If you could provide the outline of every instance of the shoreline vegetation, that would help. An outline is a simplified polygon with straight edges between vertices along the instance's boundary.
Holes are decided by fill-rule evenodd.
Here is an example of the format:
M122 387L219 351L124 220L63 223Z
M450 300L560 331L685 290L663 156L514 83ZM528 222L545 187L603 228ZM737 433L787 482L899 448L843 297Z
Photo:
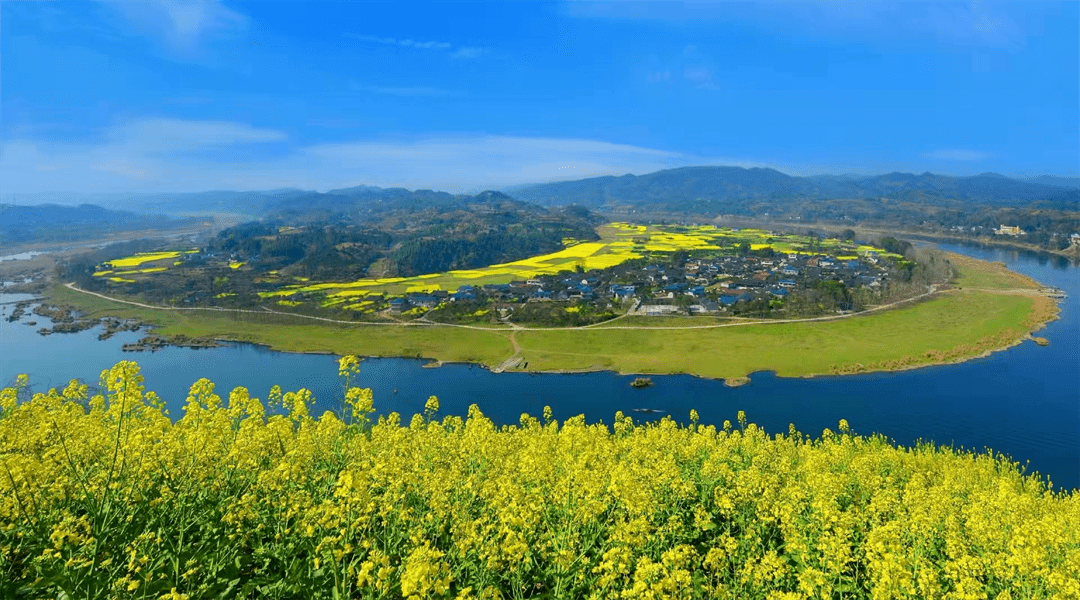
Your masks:
M370 323L345 324L321 323L286 313L230 312L219 309L180 310L159 308L54 285L46 294L50 303L73 307L92 319L107 317L133 319L153 327L156 336L256 343L278 351L426 358L440 364L451 362L476 363L495 370L544 373L567 373L606 370L635 375L689 374L743 385L751 373L770 370L782 377L806 377L903 370L975 359L1020 344L1058 315L1059 308L1047 289L1034 280L1001 265L946 252L959 274L950 284L915 302L870 314L861 313L800 321L733 322L706 317L656 317L658 323L674 325L653 327L605 325L569 329L509 327L492 328L426 323L374 325Z
M338 360L343 385L340 410L312 416L310 392L272 390L264 402L241 387L219 394L207 378L193 384L182 416L173 422L132 361L122 361L100 375L106 386L95 396L80 382L22 399L26 378L0 392L0 596L7 598L295 598L652 598L1075 598L1080 592L1080 498L1000 453L967 451L927 442L901 447L882 435L859 436L844 419L815 438L795 429L771 436L739 411L721 425L700 424L697 412L644 424L618 411L612 424L587 424L581 415L557 422L548 406L539 417L522 414L518 424L498 427L473 404L465 416L440 416L436 395L406 423L399 413L375 417L371 390L349 385L360 367L355 355Z

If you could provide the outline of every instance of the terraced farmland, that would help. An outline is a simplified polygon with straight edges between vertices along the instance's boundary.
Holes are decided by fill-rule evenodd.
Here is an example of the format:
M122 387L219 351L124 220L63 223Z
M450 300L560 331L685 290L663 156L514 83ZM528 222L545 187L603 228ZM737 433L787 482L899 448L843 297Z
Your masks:
M104 277L111 281L119 283L131 283L136 280L127 278L134 275L142 275L163 272L171 266L178 266L184 263L176 259L185 254L191 254L198 253L197 249L183 251L170 251L139 253L128 257L107 261L94 273L94 277Z

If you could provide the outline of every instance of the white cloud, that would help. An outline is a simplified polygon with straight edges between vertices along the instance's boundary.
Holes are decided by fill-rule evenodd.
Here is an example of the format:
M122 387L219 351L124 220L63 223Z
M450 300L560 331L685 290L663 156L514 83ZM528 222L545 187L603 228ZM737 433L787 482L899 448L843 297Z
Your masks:
M401 39L390 37L385 37L363 34L345 33L345 37L368 43L415 49L447 51L452 58L476 58L484 53L484 49L477 47L460 47L456 48L453 44L446 42L426 40L422 41L411 39Z
M248 23L247 17L225 6L219 0L159 0L127 1L105 0L107 4L123 14L130 24L147 36L163 39L179 51L193 51L202 39L210 35L216 35L245 29Z
M468 192L531 183L606 175L641 174L680 166L714 164L765 166L729 158L707 157L595 140L487 135L446 135L421 138L364 140L345 143L319 143L283 152L261 152L261 158L250 159L251 152L228 154L231 146L260 144L287 139L283 133L229 122L191 122L168 119L144 119L113 126L99 143L60 143L36 140L13 140L0 145L0 175L7 193L66 192L134 192L197 191L217 189L256 190L289 187L324 190L362 184Z
M366 141L338 144L320 144L303 149L297 163L307 163L316 172L337 171L350 177L328 187L363 184L428 188L452 191L468 191L526 183L632 172L639 173L694 162L694 158L679 153L592 140L498 136L453 136L402 141ZM357 165L353 173L342 171L338 165Z
M189 121L176 119L151 118L129 121L113 127L106 133L106 139L111 146L124 148L137 152L152 152L173 153L238 144L271 142L285 140L286 136L282 132L266 129L258 129L246 124L215 121Z
M366 139L337 143L318 143L286 149L279 144L289 139L281 132L233 122L142 119L116 124L97 142L70 143L27 138L0 143L0 177L6 195L46 192L177 192L221 189L263 190L287 187L322 190L366 184L386 187L427 188L457 193L504 188L516 185L608 175L641 174L684 166L715 165L774 168L792 175L851 173L871 174L899 170L926 170L924 165L879 164L864 168L843 164L776 162L727 156L707 156L587 139L462 134L390 139ZM976 161L991 155L971 150L949 149L927 153L922 157L940 161Z
M88 167L93 170L116 175L129 179L140 180L144 181L150 179L153 173L148 169L133 161L123 160L107 160L102 162L92 164Z
M42 140L13 140L0 146L0 180L5 181L5 191L18 192L59 190L70 191L113 191L198 189L205 172L209 181L225 171L206 153L236 145L273 142L287 139L283 133L238 123L151 118L123 122L108 129L100 142L71 143Z
M939 149L922 155L925 158L955 161L973 161L982 160L990 157L990 153L963 149Z

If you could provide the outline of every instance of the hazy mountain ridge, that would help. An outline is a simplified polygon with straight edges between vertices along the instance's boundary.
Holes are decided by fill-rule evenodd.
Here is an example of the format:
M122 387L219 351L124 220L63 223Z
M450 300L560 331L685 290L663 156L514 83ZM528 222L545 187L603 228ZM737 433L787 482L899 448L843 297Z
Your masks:
M68 206L53 204L29 205L22 205L0 204L0 226L4 227L21 226L32 226L40 224L52 224L74 222L91 222L98 221L102 222L144 219L145 216L127 211L110 210L93 204L82 204L78 206Z
M615 205L678 204L701 199L710 201L795 198L808 199L871 199L920 200L936 198L1005 207L1037 202L1068 210L1080 205L1080 178L1045 175L1022 180L990 172L972 176L956 177L929 173L917 174L898 172L869 176L847 174L835 175L791 176L774 169L715 166L697 166L663 170L642 175L605 176L559 182L510 186L500 190L515 199L545 205L580 204L594 208ZM437 205L451 204L454 198L479 197L424 189L386 188L362 185L324 192L287 188L264 191L213 191L186 193L116 194L6 194L3 199L24 204L42 202L73 205L88 201L106 208L144 213L181 212L227 212L257 217L272 212L303 209L339 212L360 209L363 203L399 203L403 206L412 201Z
M1044 202L1065 208L1080 201L1080 190L1021 181L990 173L966 177L955 177L925 173L919 175L895 172L883 175L863 177L822 175L808 177L790 176L770 168L712 167L685 167L660 171L640 176L600 177L572 181L514 187L511 191L517 198L545 205L577 203L594 208L621 204L643 206L659 204L676 205L689 201L759 200L796 198L803 199L873 199L886 198L900 200L937 198L966 201L995 206L1016 206L1033 202ZM1070 178L1054 178L1066 182Z
M76 206L67 206L55 204L27 205L0 204L0 245L8 246L33 241L61 241L67 239L86 239L102 233L190 225L192 219L176 219L160 214L142 214L129 211L113 210L91 204L83 204Z

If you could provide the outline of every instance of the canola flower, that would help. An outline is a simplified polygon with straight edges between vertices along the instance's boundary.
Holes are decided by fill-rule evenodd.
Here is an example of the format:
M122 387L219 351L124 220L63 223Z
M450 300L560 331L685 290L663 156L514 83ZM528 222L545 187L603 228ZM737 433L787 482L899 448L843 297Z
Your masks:
M166 251L164 252L156 252L138 253L132 256L119 259L114 259L105 263L115 268L119 268L136 267L148 262L152 262L167 259L173 259L178 257L183 253L179 251Z
M743 411L720 428L701 424L695 411L686 427L670 419L639 425L619 412L611 427L574 417L559 424L546 407L540 419L523 414L518 425L497 427L473 405L466 417L438 417L439 401L434 395L407 425L396 412L375 419L372 391L353 385L362 363L354 356L338 362L344 393L340 412L311 416L311 392L272 389L265 403L238 387L222 399L205 378L193 384L182 417L171 419L158 396L145 390L137 363L125 361L102 373L100 395L78 382L25 399L27 378L0 393L0 598L182 599L211 598L588 598L781 598L1080 598L1080 495L1049 492L1045 484L1002 457L923 445L909 449L853 433L846 421L814 440L794 430L773 437L749 422Z

